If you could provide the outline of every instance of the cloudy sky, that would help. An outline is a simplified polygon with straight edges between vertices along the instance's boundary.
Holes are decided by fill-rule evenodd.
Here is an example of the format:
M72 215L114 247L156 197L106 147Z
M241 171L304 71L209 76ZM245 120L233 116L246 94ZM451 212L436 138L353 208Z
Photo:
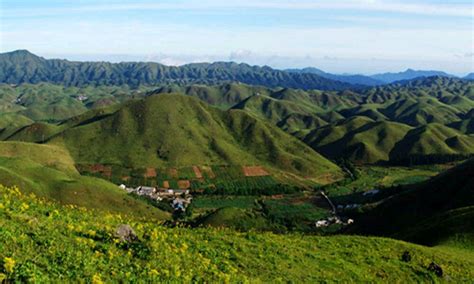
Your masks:
M0 0L0 52L18 49L27 49L34 53L49 58L65 58L73 60L95 60L120 61L141 60L156 61L171 65L179 65L184 63L223 60L285 68L313 66L330 72L370 74L385 71L400 71L407 68L444 70L459 75L474 71L474 13L472 0L441 1L437 0L302 0L298 1L280 0L169 0L162 1L140 0L133 1L116 0Z

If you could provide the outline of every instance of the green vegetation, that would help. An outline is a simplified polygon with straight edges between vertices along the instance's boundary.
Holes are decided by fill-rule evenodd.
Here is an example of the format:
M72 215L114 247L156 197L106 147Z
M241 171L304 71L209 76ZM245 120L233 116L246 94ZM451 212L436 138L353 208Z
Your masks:
M62 204L70 204L107 211L146 217L162 220L169 217L169 215L129 196L115 185L101 179L81 176L76 170L69 154L63 149L54 146L25 143L0 142L0 183L10 186L21 186L25 193L32 193L40 197L56 201Z
M0 187L0 240L1 278L13 281L100 281L244 281L283 281L310 282L336 279L343 281L438 281L437 276L426 268L433 261L442 267L444 274L452 281L461 282L474 278L472 257L459 251L445 248L430 248L384 238L340 236L328 237L316 237L296 235L276 235L268 233L239 233L225 229L206 229L167 228L135 219L72 207L63 207L23 195L16 189ZM129 223L136 232L138 240L130 242L121 242L115 235L116 228L122 223ZM413 256L407 263L401 259L406 250Z
M200 83L213 84L225 82L236 82L273 87L281 86L286 87L308 89L344 89L354 86L350 84L332 80L313 74L296 74L264 67L251 66L247 64L228 63L224 62L189 64L180 67L166 66L158 63L130 62L119 63L93 62L72 62L65 60L54 59L48 60L37 56L25 50L18 50L11 52L0 54L0 82L11 84L32 83L46 82L71 86L100 85L127 85L131 86L148 85L155 85L165 83Z
M243 110L260 121L265 120L298 138L326 157L332 159L346 158L361 164L392 163L405 165L447 162L456 159L463 159L474 153L472 126L472 119L474 104L474 83L453 78L429 77L406 82L360 90L334 92L315 90L307 91L284 88L270 88L234 83L215 85L168 83L155 88L151 87L103 86L66 87L44 83L34 85L24 84L18 86L0 85L0 114L5 120L0 125L0 138L6 140L16 140L42 143L51 137L70 128L103 120L110 116L118 115L121 102L149 96L184 94L202 100L223 110L234 109ZM142 120L122 117L132 128L139 126ZM146 110L142 105L133 113L142 112L146 116L155 109ZM161 112L177 112L171 107ZM210 140L209 145L219 149L224 145L213 145ZM115 135L125 135L120 132Z
M379 235L392 236L424 244L435 245L451 243L458 238L474 239L472 217L474 202L474 160L471 159L436 176L424 182L407 186L400 188L398 193L372 204L367 205L358 218L357 231ZM472 243L466 243L471 249Z
M324 186L324 190L329 196L350 201L355 201L352 194L357 193L361 193L375 189L383 189L391 187L395 187L401 185L413 184L427 180L444 170L444 167L438 166L423 166L401 167L396 167L392 166L388 167L382 166L364 166L360 167L357 167L357 179L346 179L339 182Z
M15 85L0 84L0 112L8 114L17 114L35 121L50 122L58 122L81 114L91 109L102 108L135 98L142 97L152 88L145 87L131 88L127 86L100 86L66 87L49 83L30 84Z
M322 219L331 215L327 202L320 197L308 192L301 192L293 194L281 194L270 196L254 196L250 197L244 196L225 197L202 195L197 195L193 201L193 205L194 211L199 215L191 222L195 226L227 227L242 231L254 230L261 231L271 231L277 233L298 232L315 233L316 229L314 225L315 221Z
M68 128L52 137L48 144L64 145L78 164L114 164L133 168L156 167L154 168L187 167L195 165L262 165L274 171L286 171L297 175L310 177L315 179L326 174L340 175L337 166L324 158L303 143L271 125L252 117L241 111L232 110L226 112L213 108L194 98L172 94L166 95L151 96L143 100L131 101L112 114L91 122L87 121L78 127Z
M261 205L264 206L262 210L265 217L274 224L278 224L280 229L285 231L315 232L315 227L314 225L315 221L325 218L331 215L330 211L326 208L317 207L314 203L315 197L307 197L303 196L294 198L290 197L282 197L274 199L269 198L262 201Z
M193 203L195 211L202 210L209 210L221 208L226 207L231 207L243 209L250 209L254 207L257 199L258 201L258 196L226 196L204 195L198 195L193 199Z

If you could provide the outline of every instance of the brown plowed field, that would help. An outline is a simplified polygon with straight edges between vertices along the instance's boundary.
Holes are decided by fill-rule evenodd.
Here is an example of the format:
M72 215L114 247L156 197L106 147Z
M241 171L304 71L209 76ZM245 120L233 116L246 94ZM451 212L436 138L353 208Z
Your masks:
M196 178L201 179L203 177L201 172L199 168L200 167L194 166L193 165L193 170L195 174Z
M249 177L258 176L268 176L269 174L263 167L259 166L244 166L242 168L245 176Z

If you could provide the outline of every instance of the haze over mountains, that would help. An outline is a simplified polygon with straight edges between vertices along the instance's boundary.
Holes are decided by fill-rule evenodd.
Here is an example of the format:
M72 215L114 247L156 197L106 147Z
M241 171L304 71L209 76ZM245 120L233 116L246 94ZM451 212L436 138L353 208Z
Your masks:
M446 77L457 77L457 76L441 71L436 71L418 70L408 69L404 71L395 73L390 72L370 75L366 75L354 74L350 75L344 74L334 74L328 73L316 68L312 67L306 67L308 68L296 69L286 69L286 71L294 73L307 73L316 74L326 78L348 83L365 85L369 86L373 86L386 84L393 83L398 81L409 80L420 78L435 76ZM461 79L467 79L471 80L474 79L473 74L472 72Z

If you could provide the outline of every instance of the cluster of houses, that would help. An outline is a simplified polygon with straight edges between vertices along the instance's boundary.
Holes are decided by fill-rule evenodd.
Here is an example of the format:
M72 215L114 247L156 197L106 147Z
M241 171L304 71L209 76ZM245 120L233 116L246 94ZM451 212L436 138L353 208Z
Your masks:
M343 220L337 216L330 216L330 217L316 221L315 226L318 228L327 227L334 224L349 225L355 222L353 221L355 220L351 219Z
M165 201L169 201L172 207L175 211L180 210L184 212L188 206L192 201L192 197L189 190L185 189L168 189L152 187L144 186L139 186L135 188L130 188L123 184L122 183L119 187L129 193L131 193L151 199L157 202Z

